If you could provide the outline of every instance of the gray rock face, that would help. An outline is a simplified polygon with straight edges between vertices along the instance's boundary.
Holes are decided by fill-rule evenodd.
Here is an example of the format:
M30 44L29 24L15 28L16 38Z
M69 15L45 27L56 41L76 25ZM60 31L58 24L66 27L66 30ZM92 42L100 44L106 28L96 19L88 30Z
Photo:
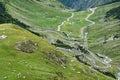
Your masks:
M18 46L15 46L16 49L27 53L31 53L35 51L38 47L37 43L34 42L30 40L27 40L25 41L20 42L16 45Z
M104 4L115 1L120 1L118 0L59 0L60 2L69 7L77 10L83 10L90 7L93 7Z
M66 67L66 65L67 57L63 55L62 57L58 57L57 55L53 53L48 52L46 53L48 57L53 59L55 61L59 63L64 67Z

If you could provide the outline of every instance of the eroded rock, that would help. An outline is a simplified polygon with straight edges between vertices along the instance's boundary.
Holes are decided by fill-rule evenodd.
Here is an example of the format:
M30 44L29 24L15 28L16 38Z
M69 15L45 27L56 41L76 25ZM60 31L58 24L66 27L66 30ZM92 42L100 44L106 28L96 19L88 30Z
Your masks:
M47 57L48 55L50 59L51 58L55 61L59 63L64 67L66 67L67 57L64 55L60 57L58 57L55 53L47 52L46 55L47 53Z
M38 47L37 43L36 43L31 40L24 40L26 41L22 41L17 44L17 46L15 46L16 49L27 53L31 53L35 51L35 50L39 48Z

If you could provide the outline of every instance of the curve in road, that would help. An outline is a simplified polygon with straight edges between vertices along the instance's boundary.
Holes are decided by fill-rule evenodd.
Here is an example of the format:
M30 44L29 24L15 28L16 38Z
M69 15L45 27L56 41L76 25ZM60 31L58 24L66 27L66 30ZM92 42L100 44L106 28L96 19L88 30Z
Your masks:
M65 22L69 22L70 19L74 17L74 13L71 13L71 16L67 18L67 20L62 22L61 24L56 27L58 27L57 31L60 31L61 30L61 26L65 24Z
M85 46L86 49L91 56L92 57L94 58L92 58L86 57L94 67L99 68L108 68L112 66L109 64L112 60L106 56L104 56L104 60L103 61L99 60L99 59L94 53L89 50L88 51L88 43L86 42L85 43L87 46ZM93 15L95 12L95 10L98 8L90 8L89 10L92 12L89 14L88 15L85 19L87 21L91 23L92 24L87 25L90 26L95 24L95 22L90 20L89 21L89 17ZM87 35L84 35L84 31L84 29L88 26L84 27L81 29L81 38L82 38L86 39L84 40L87 41L88 37L87 39ZM105 65L107 66L100 66L96 65L96 64L95 60ZM85 33L85 34L88 34L88 32Z
M80 36L83 40L84 36L84 29L88 27L87 26L95 25L94 24L96 23L90 20L89 21L89 17L93 15L94 14L96 9L97 9L97 7L95 8L91 8L88 10L92 11L92 13L88 14L86 18L85 19L86 21L92 23L88 25L84 27L83 26L80 30Z

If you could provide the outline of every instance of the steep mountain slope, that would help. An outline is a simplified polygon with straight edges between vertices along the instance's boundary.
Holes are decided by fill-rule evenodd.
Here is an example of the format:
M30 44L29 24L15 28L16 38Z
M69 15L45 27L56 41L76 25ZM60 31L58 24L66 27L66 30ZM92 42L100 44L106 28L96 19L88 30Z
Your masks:
M38 27L39 29L39 27L44 29L52 27L50 28L54 29L59 23L60 25L60 22L70 16L70 14L69 13L64 11L64 6L56 1L50 1L48 0L46 4L46 1L42 0L44 1L31 0L29 1L21 0L23 1L17 0L11 0L5 3L8 3L6 4L7 10L13 17L26 24L33 27L34 25L34 27Z
M119 63L120 59L120 43L119 45L120 41L120 23L119 23L120 21L119 16L120 18L119 12L120 14L120 7L119 9L120 5L119 7L120 2L116 2L118 3L113 3L111 4L98 7L94 15L93 16L92 15L90 19L96 23L96 24L92 26L88 26L87 30L85 31L89 31L88 40L90 44L89 45L90 48L93 52L101 54L106 55L112 58L113 61L111 62L112 64L117 66L119 70L120 64L119 65L120 61Z
M112 43L107 40L106 37L107 36L112 34L119 30L119 2L103 6L96 9L89 9L85 11L77 12L72 12L72 10L69 10L64 6L56 0L4 0L7 2L4 2L5 8L2 3L1 9L2 13L0 13L1 20L0 21L2 23L15 23L13 24L4 24L0 25L0 42L3 44L0 44L0 53L4 53L0 56L2 63L0 63L0 68L2 69L0 72L0 79L16 80L17 79L24 80L22 79L29 80L35 80L33 79L43 80L94 80L98 79L103 80L114 80L117 76L118 71L113 63L117 63L117 67L119 67L119 46L112 51L108 51L111 49L109 46L116 45L119 41L119 39L112 41ZM105 21L111 21L106 25L110 26L113 23L115 23L114 27L108 29L107 27L101 27L101 24L105 17ZM80 33L85 33L89 31L88 37L88 44L84 43L86 40L84 40L84 35L82 39ZM98 53L105 50L102 46L106 48L106 52L103 52L104 56L101 57ZM101 45L103 37L105 37L106 45ZM96 24L89 27L88 26L91 22ZM62 29L58 30L58 26L62 24L61 28ZM19 27L23 27L31 32L29 32ZM86 50L86 45L90 46L87 48L91 50ZM113 32L109 34L109 29ZM96 32L97 32L103 35L98 35ZM116 51L118 51L117 57L116 55ZM117 11L113 13L112 11ZM99 45L101 48L100 50ZM117 62L118 59L118 63Z
M7 13L4 3L0 2L0 13L1 11L0 18L0 24L5 23L12 23L17 24L23 27L24 28L29 28L29 26L24 24L18 20L13 18L9 13Z
M83 64L77 62L76 59L65 53L61 52L54 47L49 44L48 42L25 30L16 25L12 24L4 24L0 25L0 36L3 35L8 36L5 38L0 38L0 62L1 60L0 67L0 79L3 80L7 79L8 80L18 80L16 79L23 80L37 80L35 79L42 80L64 80L62 79L69 80L82 80L86 79L93 80L100 79L105 80L103 79L110 80L114 80L111 78L107 77L92 69L91 69ZM15 48L16 45L23 41L28 41L26 40L30 40L34 42L38 45L38 49L37 49L32 53L28 53L20 51ZM66 56L66 58L62 58L65 56Z
M89 7L93 7L104 4L115 1L120 1L118 0L99 0L101 1L97 0L58 0L61 2L65 5L69 7L73 8L77 10L83 10L89 8Z
M89 9L85 11L76 12L75 15L69 22L72 22L72 24L66 23L66 24L61 27L63 27L62 30L63 31L67 33L70 31L72 33L68 36L71 37L75 36L79 38L76 39L80 40L80 42L85 48L88 44L88 49L89 49L96 55L100 57L101 57L100 60L105 58L102 56L107 56L111 58L112 59L111 64L117 67L112 68L113 70L117 68L118 68L118 70L117 71L113 71L113 73L117 75L120 71L119 72L120 62L119 63L120 56L119 51L120 53L119 47L120 49L119 45L120 39L119 41L120 32L119 34L120 29L119 16L120 10L119 6L120 2L114 2L116 3L112 3L105 5L100 6L97 8ZM79 34L83 33L83 37ZM86 33L88 33L88 37L86 35L85 37ZM86 38L88 38L89 39L87 41ZM79 35L81 38L78 37ZM106 44L103 43L106 42ZM93 12L94 9L94 14ZM83 26L81 25L84 24ZM88 56L87 54L86 56ZM87 16L84 16L85 15ZM89 16L90 15L92 16Z

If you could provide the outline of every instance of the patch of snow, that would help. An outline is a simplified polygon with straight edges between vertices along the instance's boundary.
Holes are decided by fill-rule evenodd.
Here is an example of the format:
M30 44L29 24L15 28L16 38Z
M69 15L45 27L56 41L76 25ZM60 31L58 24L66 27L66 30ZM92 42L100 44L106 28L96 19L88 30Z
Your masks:
M8 37L6 35L2 35L1 34L0 39L6 39Z

